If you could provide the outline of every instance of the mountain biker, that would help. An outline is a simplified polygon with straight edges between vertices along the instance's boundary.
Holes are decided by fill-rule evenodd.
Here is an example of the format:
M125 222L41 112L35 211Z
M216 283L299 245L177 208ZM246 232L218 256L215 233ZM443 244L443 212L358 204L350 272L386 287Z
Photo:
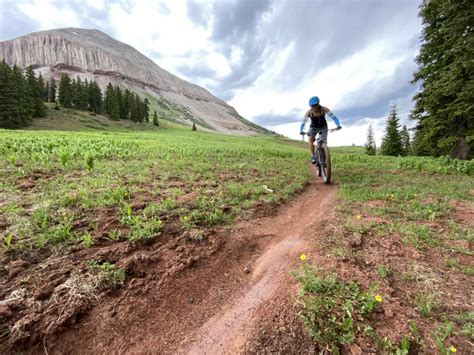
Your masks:
M314 165L317 161L315 154L315 146L314 148L315 137L319 132L322 140L327 142L327 132L328 128L327 123L325 116L326 114L331 117L336 125L338 130L342 128L339 121L338 117L327 108L319 104L320 99L316 96L310 98L309 103L311 107L306 113L303 119L302 123L300 127L300 134L305 136L304 128L306 123L309 117L311 121L310 127L308 132L309 140L309 144L311 155L311 161Z

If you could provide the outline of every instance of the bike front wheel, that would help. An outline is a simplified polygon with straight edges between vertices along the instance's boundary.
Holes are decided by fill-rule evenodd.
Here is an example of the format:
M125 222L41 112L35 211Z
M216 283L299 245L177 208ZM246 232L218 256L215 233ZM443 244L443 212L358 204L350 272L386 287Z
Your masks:
M320 163L321 175L324 183L329 184L331 179L331 161L328 146L324 143L323 143L320 148L320 159L321 157Z

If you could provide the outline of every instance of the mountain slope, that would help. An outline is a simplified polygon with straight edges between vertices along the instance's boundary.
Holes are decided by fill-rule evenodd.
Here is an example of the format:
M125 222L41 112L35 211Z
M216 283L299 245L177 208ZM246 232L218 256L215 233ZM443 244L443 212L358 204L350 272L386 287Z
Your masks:
M16 64L22 67L32 66L47 79L53 77L58 80L63 72L75 77L79 76L83 79L96 80L103 89L110 82L130 89L150 98L152 103L152 108L157 110L161 116L186 124L194 123L210 130L241 135L252 135L266 130L242 118L235 109L213 95L205 89L185 81L166 71L132 47L114 39L100 31L75 28L66 28L33 33L6 41L0 42L0 59L4 59L10 65Z

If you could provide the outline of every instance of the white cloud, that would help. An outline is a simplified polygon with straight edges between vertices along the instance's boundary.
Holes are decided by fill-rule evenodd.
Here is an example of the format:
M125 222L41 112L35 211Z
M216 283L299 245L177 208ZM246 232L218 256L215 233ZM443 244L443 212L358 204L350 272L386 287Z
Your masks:
M81 22L80 15L76 13L65 3L60 6L59 7L56 1L42 0L32 0L28 1L22 1L17 4L17 9L25 15L38 22L40 27L38 30L46 30L61 27L75 27L80 26Z

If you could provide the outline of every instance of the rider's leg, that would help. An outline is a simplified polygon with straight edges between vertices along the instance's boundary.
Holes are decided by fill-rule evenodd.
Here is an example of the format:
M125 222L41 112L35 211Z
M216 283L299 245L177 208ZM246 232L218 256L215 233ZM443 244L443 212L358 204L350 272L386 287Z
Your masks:
M328 130L327 126L323 128L320 132L320 136L321 140L327 143L328 131Z
M315 140L315 136L309 136L309 147L311 152L311 156L314 157L315 153L315 148L314 144Z

